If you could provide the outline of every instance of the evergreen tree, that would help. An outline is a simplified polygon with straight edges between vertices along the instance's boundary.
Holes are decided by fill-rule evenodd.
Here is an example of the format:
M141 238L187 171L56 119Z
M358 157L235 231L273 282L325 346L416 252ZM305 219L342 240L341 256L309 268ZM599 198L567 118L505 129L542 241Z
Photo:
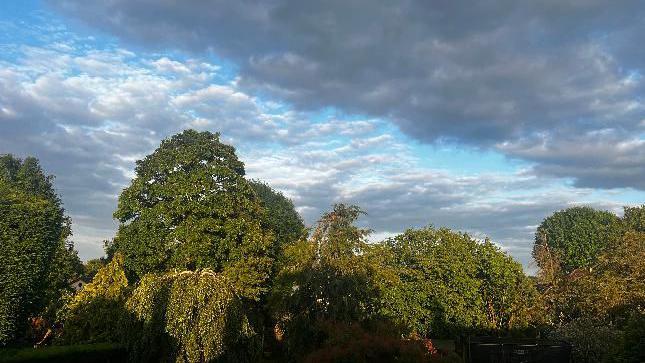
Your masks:
M0 262L0 331L0 344L6 344L14 341L27 322L27 317L41 313L46 306L59 298L63 290L68 289L68 281L74 273L78 259L67 238L71 233L69 218L65 216L61 203L51 184L52 176L45 175L36 159L31 157L21 160L10 155L0 156Z

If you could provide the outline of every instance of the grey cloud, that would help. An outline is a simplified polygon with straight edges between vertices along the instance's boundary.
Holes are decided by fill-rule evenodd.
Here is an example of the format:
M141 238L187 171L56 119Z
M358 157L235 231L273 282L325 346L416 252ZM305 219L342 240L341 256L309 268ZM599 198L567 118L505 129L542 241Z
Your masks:
M559 137L551 137L544 135L511 143L507 143L497 146L508 155L536 162L531 172L539 174L573 178L575 185L579 187L621 188L630 187L645 190L645 140L630 134L623 134L615 130L603 130L603 131L580 134L565 132Z
M235 61L240 67L240 87L252 92L267 93L307 110L333 105L344 110L392 120L407 134L425 142L448 140L486 148L505 142L515 143L511 157L524 157L539 164L534 170L545 174L577 178L578 185L604 188L631 187L642 190L645 173L641 167L624 174L620 160L610 160L594 172L582 170L586 166L552 162L541 165L541 159L528 156L529 150L520 151L518 141L544 135L554 138L552 154L558 154L559 130L566 126L575 135L618 127L625 134L637 135L643 132L641 122L645 117L642 74L645 66L642 48L637 46L645 29L645 7L640 1L576 0L513 1L505 0L472 2L446 1L306 1L281 0L265 1L210 1L187 3L145 0L136 1L116 0L89 3L76 0L49 0L54 8L136 43L148 46L178 48L204 54L212 52ZM594 156L616 155L621 150L613 150L607 154ZM563 162L565 153L556 158ZM620 181L611 182L615 174Z

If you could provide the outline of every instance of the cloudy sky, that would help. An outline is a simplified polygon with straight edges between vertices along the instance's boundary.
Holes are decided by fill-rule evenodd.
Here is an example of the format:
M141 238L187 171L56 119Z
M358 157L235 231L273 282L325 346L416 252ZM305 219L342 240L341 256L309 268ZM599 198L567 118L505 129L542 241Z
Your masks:
M580 204L621 212L622 206L645 203L645 47L640 46L645 29L645 5L640 1L579 0L401 1L358 0L324 1L270 0L266 1L80 0L8 0L0 2L0 153L38 156L47 172L57 175L55 184L74 223L74 240L83 259L102 255L101 241L112 237L116 226L111 217L120 191L132 179L134 162L153 150L162 139L187 128L221 132L224 139L236 147L250 177L263 179L290 197L309 225L335 202L357 203L369 213L361 222L375 230L374 239L430 224L467 231L480 238L488 236L532 271L530 253L535 226L553 211Z

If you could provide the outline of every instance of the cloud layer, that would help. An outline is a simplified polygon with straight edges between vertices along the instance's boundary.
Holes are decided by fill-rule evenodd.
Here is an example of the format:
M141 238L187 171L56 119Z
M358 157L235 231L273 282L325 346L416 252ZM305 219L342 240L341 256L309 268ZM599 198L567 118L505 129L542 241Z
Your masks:
M211 54L228 59L239 67L239 88L250 94L266 94L294 105L298 110L313 110L328 106L390 120L409 136L428 143L446 142L499 151L507 156L535 163L535 174L571 178L580 187L645 189L645 116L642 73L645 66L645 53L638 45L645 30L645 6L639 1L578 0L521 2L505 0L465 3L457 1L299 1L287 0L227 2L213 0L187 4L173 1L114 0L88 3L76 0L50 0L54 8L133 43L156 49L183 49L200 55Z
M369 213L360 223L375 230L374 239L429 224L468 231L481 238L489 236L530 269L532 235L537 224L550 213L573 204L587 204L618 211L622 205L640 201L642 192L619 189L605 192L592 187L613 188L627 186L643 189L643 141L633 131L630 111L614 105L607 110L625 116L607 128L598 120L568 122L552 121L553 131L537 126L517 126L517 132L500 125L465 119L444 123L435 118L415 119L409 105L388 105L383 98L383 110L377 112L350 93L368 89L373 79L386 91L398 83L388 79L382 65L374 65L375 78L365 77L365 84L343 83L331 69L324 79L313 77L308 87L263 79L249 67L269 55L295 54L288 43L257 43L229 44L221 47L209 46L199 31L172 29L173 41L191 48L196 54L135 50L115 41L77 35L46 15L32 25L0 21L0 41L0 153L37 156L47 171L56 175L55 183L73 220L74 238L83 259L102 255L101 240L112 238L116 226L111 217L118 195L133 176L134 162L154 150L162 139L186 128L220 131L226 141L236 146L250 177L263 179L290 196L309 226L335 202L356 203ZM260 12L254 4L241 3L240 16L264 20L267 34L273 34L272 13ZM105 2L115 22L123 22L130 16L118 1ZM529 162L516 164L485 159L482 148ZM240 63L239 69L202 55L207 47ZM459 125L490 130L500 127L501 133L485 131L491 137L470 137ZM628 95L640 87L639 78L631 75L617 94ZM415 83L412 64L399 70L401 83ZM324 82L354 89L326 95ZM233 34L240 39L251 37L257 30L236 28ZM237 26L231 14L223 12L222 25ZM438 137L437 149L423 147L412 140L430 142ZM275 66L275 77L291 77L287 69ZM457 39L465 35L461 29L442 34ZM297 57L290 60L294 74L300 72ZM164 45L151 26L148 36ZM337 106L314 112L308 110L322 105ZM410 88L401 95L412 97L417 92ZM206 20L199 18L194 26L207 26ZM380 62L390 62L388 53L382 54ZM441 91L432 97L450 99ZM148 6L166 6L164 2L151 2ZM465 102L454 98L456 110ZM328 15L328 22L336 22L334 12ZM166 27L179 27L168 19ZM204 10L205 19L215 16ZM314 27L316 22L300 19ZM338 63L352 58L339 57ZM465 165L478 165L470 171ZM472 109L486 110L479 104ZM400 106L400 111L385 110ZM294 99L307 96L309 101Z

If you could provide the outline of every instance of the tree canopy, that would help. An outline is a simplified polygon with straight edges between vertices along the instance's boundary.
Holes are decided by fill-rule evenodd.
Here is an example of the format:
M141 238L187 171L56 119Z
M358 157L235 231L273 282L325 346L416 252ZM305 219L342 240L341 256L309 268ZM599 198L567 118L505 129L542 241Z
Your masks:
M30 157L22 160L9 155L0 156L0 262L0 330L0 344L6 344L16 339L18 331L25 325L28 316L39 313L51 299L56 299L60 294L59 288L65 288L65 282L78 259L66 239L71 234L70 221L65 215L59 198L56 194L51 183L52 177L45 175L36 159ZM54 267L53 263L60 263L70 261L70 270L64 265Z
M370 317L375 312L376 290L371 280L371 271L366 259L362 254L369 230L358 228L353 224L363 212L357 207L337 203L332 210L322 216L310 238L301 240L286 248L282 268L277 277L272 296L272 309L280 329L285 332L290 349L296 354L315 344L316 337L319 333L320 323L327 321L360 322Z
M264 221L269 229L272 231L275 237L275 255L277 256L285 245L291 244L301 238L306 232L304 224L301 217L296 211L292 201L286 197L280 192L273 189L267 183L257 180L251 180L250 184L253 189L260 200L262 206L265 210L265 217Z
M61 343L111 342L126 345L132 361L221 362L256 361L266 348L287 353L272 357L304 361L362 361L380 357L388 361L433 361L431 338L453 338L465 334L538 334L573 341L577 359L585 361L642 361L645 353L637 350L645 330L645 205L625 207L623 217L586 207L568 208L545 218L536 231L533 253L539 268L537 279L525 275L521 265L490 240L478 240L465 233L434 227L411 229L380 242L368 242L371 230L360 227L359 218L365 213L356 205L336 204L308 230L290 200L264 182L245 179L244 164L237 158L234 148L221 142L219 134L188 130L164 140L154 152L137 162L135 178L120 196L115 216L120 223L116 237L104 243L107 257L88 261L83 267L70 239L71 225L50 180L33 157L22 160L7 154L0 159L0 346L15 342L30 316L53 314L64 328L57 340ZM71 292L69 278L83 275L94 279L79 292Z
M424 337L435 336L453 337L459 333L489 331L503 332L529 326L531 311L537 293L519 264L489 241L480 242L463 233L458 233L444 228L440 229L429 228L413 229L386 240L371 253L384 264L383 277L378 279L385 298L383 314L407 327L409 331Z
M236 157L234 147L221 143L218 134L188 130L163 141L154 152L137 162L135 178L119 197L118 207L114 215L121 223L115 239L116 249L124 254L126 270L138 278L149 272L162 272L175 268L192 270L202 268L210 268L217 272L223 272L245 296L256 298L262 292L271 268L270 249L274 239L273 234L262 226L264 211L260 202L249 182L244 177L244 164Z
M535 254L540 267L538 276L546 309L545 313L553 336L573 342L575 359L582 362L611 361L639 361L645 358L645 351L639 351L639 340L645 333L645 313L642 308L645 304L645 235L642 230L644 213L642 207L625 207L623 217L607 217L607 212L585 210L583 216L577 214L568 221L578 221L572 227L583 235L558 234L562 238L561 244L568 247L577 246L583 252L587 262L574 269L560 262L563 255L560 249L536 242ZM580 238L604 238L601 246L582 243ZM567 224L552 224L548 226L562 226Z
M636 206L631 207L629 206L624 207L624 214L622 220L625 229L640 232L645 232L645 203L644 205Z
M535 236L533 255L539 267L543 267L548 261L541 257L546 254L550 254L557 258L560 270L566 274L580 267L584 267L594 262L601 251L620 236L621 231L619 218L612 212L596 210L590 207L573 207L555 213L545 219L538 227Z

